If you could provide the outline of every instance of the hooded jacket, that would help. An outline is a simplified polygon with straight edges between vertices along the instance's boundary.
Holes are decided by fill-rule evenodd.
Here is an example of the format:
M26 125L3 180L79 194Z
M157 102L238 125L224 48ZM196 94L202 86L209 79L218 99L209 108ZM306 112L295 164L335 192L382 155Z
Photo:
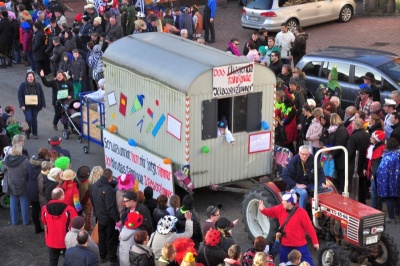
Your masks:
M43 189L45 196L46 203L50 201L52 198L51 199L51 194L54 188L56 188L59 184L55 179L47 175L48 176L43 176Z
M42 30L36 30L38 31L34 32L32 40L32 47L33 57L34 61L38 61L45 60L46 55L45 53L46 47L45 40L46 42L46 37L44 34Z
M84 60L80 54L79 56L76 60L75 57L71 62L70 69L70 73L74 81L83 80L84 80L86 71L86 65Z
M65 239L64 241L67 249L69 248L77 245L77 236L81 229L71 228L71 230L66 234ZM89 236L87 248L95 254L97 258L100 258L99 249L98 247L90 235Z
M64 52L62 55L59 65L58 70L61 70L62 71L70 74L71 61L69 59L69 56L67 52ZM64 59L65 56L68 57L68 59L66 62Z
M142 245L136 244L130 249L129 254L129 261L131 266L141 266L145 265L150 266L155 266L155 262L154 255L151 250L147 247Z
M28 22L24 22L21 24L22 32L22 38L21 42L23 47L23 51L26 53L32 52L32 45L33 31L31 26Z
M14 27L10 21L7 17L3 17L0 21L0 43L4 45L8 45L9 46L13 44L14 37L15 31Z
M2 169L2 173L8 172L8 193L15 196L23 195L27 194L27 184L28 174L26 165L28 162L28 158L23 155L9 155L5 157L4 162Z
M120 240L119 249L119 258L120 266L129 266L129 249L135 244L134 237L133 239L134 234L140 230L141 229L129 229L125 226L123 226L119 236Z

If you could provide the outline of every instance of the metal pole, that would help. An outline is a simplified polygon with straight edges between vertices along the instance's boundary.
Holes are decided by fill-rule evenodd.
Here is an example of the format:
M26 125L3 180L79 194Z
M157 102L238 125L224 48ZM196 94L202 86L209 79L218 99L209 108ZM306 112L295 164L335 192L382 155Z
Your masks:
M352 193L351 198L357 201L358 201L359 191L359 181L358 168L359 152L357 149L356 154L355 161L355 165L353 177L352 184Z

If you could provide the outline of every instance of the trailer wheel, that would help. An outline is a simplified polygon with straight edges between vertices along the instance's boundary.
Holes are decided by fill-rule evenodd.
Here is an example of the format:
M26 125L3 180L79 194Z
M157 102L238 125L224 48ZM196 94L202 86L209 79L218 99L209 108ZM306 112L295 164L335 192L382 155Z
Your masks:
M84 146L83 149L84 153L87 154L89 153L89 147L88 146Z
M10 208L10 198L9 194L3 194L0 198L0 203L1 207L6 208Z
M348 266L350 263L349 258L348 260L347 254L342 248L340 245L334 242L327 242L323 244L322 244L319 250L318 255L318 265L325 266L323 265L327 265Z
M268 218L268 217L259 212L258 208L259 206L259 200L263 200L265 207L269 208L278 205L278 203L270 192L266 189L262 187L258 187L245 194L242 204L243 222L249 238L252 242L257 236L264 236L266 239L268 244L272 244L275 240L275 236L279 226L279 223L277 219Z
M368 262L371 262L373 266L386 265L396 265L396 264L399 259L399 253L397 250L397 245L394 243L393 238L389 237L388 233L383 233L381 236L380 240L378 243L378 256L374 258L370 258Z

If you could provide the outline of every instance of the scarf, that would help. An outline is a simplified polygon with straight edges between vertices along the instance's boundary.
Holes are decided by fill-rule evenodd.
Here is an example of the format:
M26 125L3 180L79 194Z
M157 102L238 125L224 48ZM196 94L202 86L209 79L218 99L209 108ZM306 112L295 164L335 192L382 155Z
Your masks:
M64 181L61 187L62 188L64 192L69 188L70 189L72 189L72 197L74 206L77 212L80 212L82 209L82 207L80 203L80 199L79 192L74 181L70 181L70 180L68 181Z
M371 144L367 151L367 156L368 160L367 165L367 172L366 176L369 180L370 178L370 171L372 164L372 160L379 159L377 158L382 157L383 152L385 151L386 145L383 145L385 144L381 142L373 146L372 144ZM368 153L372 152L371 153L371 154ZM372 147L372 149L370 148ZM370 150L371 149L371 152Z
M237 56L241 56L241 54L239 50L238 50L236 46L229 42L228 45L228 46L233 53L233 54Z

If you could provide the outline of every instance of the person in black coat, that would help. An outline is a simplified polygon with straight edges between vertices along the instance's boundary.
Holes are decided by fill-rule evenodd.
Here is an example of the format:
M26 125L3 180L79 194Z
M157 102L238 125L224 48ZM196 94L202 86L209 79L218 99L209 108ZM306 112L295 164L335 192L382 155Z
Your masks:
M67 52L67 49L62 45L60 41L60 37L56 36L55 35L52 39L52 43L53 45L48 47L46 50L46 53L52 46L52 54L50 60L52 62L53 66L53 73L55 77L59 68L60 63L63 59L62 57L65 52Z
M151 215L153 215L153 212L154 210L157 206L157 200L153 198L153 190L150 186L146 186L144 190L144 196L145 198L143 204L147 207L150 212Z
M395 138L399 143L400 141L400 114L395 112L393 113L392 113L390 117L390 122L394 125L392 126L391 126L393 130L390 135L391 138Z
M359 180L359 192L358 201L362 203L366 204L368 189L367 180L364 174L364 166L367 160L367 151L370 141L370 135L365 131L362 119L357 118L352 122L353 132L347 142L347 151L349 154L349 187L350 197L354 199L353 188L353 178L355 166L356 155L356 151L358 151L358 155L357 172Z
M271 62L269 66L269 68L273 71L275 75L278 75L282 70L283 64L280 58L280 53L276 51L271 53Z
M85 230L81 230L78 234L76 239L77 241L77 245L66 250L65 255L64 262L64 266L95 266L100 265L94 252L87 248L89 240L89 233Z
M333 146L341 146L346 147L348 137L348 133L346 129L343 124L343 123L338 114L334 113L330 115L330 129L328 129L329 133L328 139L327 143L329 143ZM335 159L335 167L337 171L336 186L341 195L344 189L345 167L345 156L343 150L333 150L327 159ZM336 130L333 129L337 126Z
M44 69L45 71L46 52L45 54L46 48L47 48L45 43L46 39L46 38L42 30L42 24L38 23L34 23L33 28L34 32L32 40L32 54L35 65L36 70L39 75L40 71L40 70ZM50 73L46 73L46 75L48 74Z
M46 108L46 103L43 90L40 83L36 82L34 72L28 72L26 76L26 80L20 84L18 91L18 97L19 105L23 112L24 112L25 118L29 126L29 130L25 132L27 138L30 138L31 131L35 139L39 138L38 137L38 128L37 117L39 112L42 108Z
M225 258L228 258L228 254L222 249L217 245L220 243L221 237L221 233L219 230L211 228L207 233L204 239L204 242L202 248L198 251L198 255L197 262L202 263L206 266L210 266L222 264L224 263Z
M167 212L168 204L168 197L165 195L160 195L157 199L157 207L154 209L153 214L153 220L155 224L156 225L160 219L164 217L166 215L170 215L168 211Z
M71 82L67 80L66 74L62 71L58 71L55 79L50 81L46 80L43 69L40 72L41 79L43 83L46 87L52 87L52 103L55 112L53 120L53 129L58 131L57 125L62 116L62 111L61 107L57 105L57 99L62 104L65 100L73 98L74 90ZM68 123L64 123L64 129L68 130Z
M111 263L114 263L118 261L117 256L117 251L119 243L119 231L115 229L115 225L122 229L122 223L121 223L116 204L116 193L111 184L113 178L111 169L108 168L104 170L103 175L89 188L91 203L92 201L93 210L98 222L99 242L98 246L100 253L100 259L106 259L107 255Z
M134 239L135 245L130 248L129 253L129 261L131 266L145 266L143 265L151 266L155 266L155 260L154 255L150 248L146 246L150 238L146 230L141 230L134 234Z
M79 31L79 36L81 39L83 46L84 49L83 50L87 51L87 44L90 40L90 34L93 30L93 27L89 22L91 18L90 17L86 15L82 17L82 22L83 24Z
M6 58L8 59L7 66L12 66L13 49L13 45L15 34L15 29L11 22L9 21L8 16L8 12L6 11L2 11L0 17L0 68L6 68Z
M41 210L39 200L38 177L41 172L42 168L42 162L47 161L48 154L48 150L44 148L40 148L38 153L36 157L32 157L29 162L27 162L28 181L27 184L28 198L30 201L32 208L32 220L35 226L35 233L37 234L43 231L40 221L40 212Z
M193 234L191 238L194 241L196 250L198 250L200 244L203 240L203 236L200 222L199 215L195 212L194 207L194 201L193 197L189 195L185 195L182 201L183 205L182 206L176 213L176 217L178 218L178 222L176 224L177 231L182 234L185 230L186 219L185 216L185 212L189 211L192 213L193 229Z

